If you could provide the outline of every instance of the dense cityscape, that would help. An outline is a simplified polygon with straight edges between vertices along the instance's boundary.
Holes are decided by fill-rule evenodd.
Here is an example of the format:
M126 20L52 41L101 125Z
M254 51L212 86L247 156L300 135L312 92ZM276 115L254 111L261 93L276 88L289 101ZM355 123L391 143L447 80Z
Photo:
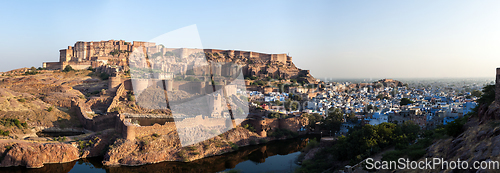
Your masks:
M400 124L410 120L415 122L423 129L430 129L442 124L446 124L472 111L472 109L478 104L474 101L480 97L482 88L488 84L491 84L491 80L485 79L470 80L456 79L451 79L439 82L422 79L403 83L399 81L388 79L384 79L372 83L332 82L328 82L313 86L307 85L301 86L297 83L289 84L278 84L281 88L276 87L265 89L268 91L288 91L283 93L277 92L248 91L249 99L252 105L267 110L284 114L300 115L299 113L318 114L324 117L329 116L327 112L333 108L341 109L345 115L342 128L340 134L347 132L347 127L352 127L359 123L364 124L377 125L384 122L388 122ZM354 121L346 121L353 118L358 119ZM279 83L277 81L269 83Z

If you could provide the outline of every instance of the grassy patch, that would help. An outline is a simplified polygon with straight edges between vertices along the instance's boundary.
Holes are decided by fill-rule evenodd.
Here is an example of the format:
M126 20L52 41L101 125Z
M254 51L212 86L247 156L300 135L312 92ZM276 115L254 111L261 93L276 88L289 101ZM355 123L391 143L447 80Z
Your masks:
M230 142L229 143L230 145L233 150L238 150L239 148L237 144Z
M20 129L28 128L28 126L26 122L22 122L17 119L7 118L3 118L5 119L0 119L0 125L2 125L6 127L14 126L19 128Z
M189 148L188 146L188 150L192 151L196 151L197 149L198 148L194 146L190 146Z

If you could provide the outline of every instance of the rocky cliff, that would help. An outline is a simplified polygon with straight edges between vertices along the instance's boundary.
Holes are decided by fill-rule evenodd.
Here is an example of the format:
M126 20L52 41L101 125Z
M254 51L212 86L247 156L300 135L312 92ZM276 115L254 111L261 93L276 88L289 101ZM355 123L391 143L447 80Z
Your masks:
M0 165L1 167L20 166L25 166L28 168L38 168L43 167L43 164L50 163L64 163L73 161L79 159L79 155L78 148L69 144L49 143L43 144L35 143L31 143L20 142L12 144L4 143L0 144L1 146L0 152L3 153L3 159Z
M191 161L211 156L218 155L233 151L242 146L261 143L268 140L272 140L275 138L261 138L259 135L241 127L238 127L206 141L186 147L181 147L179 139L175 131L170 134L161 136L152 136L140 138L134 141L128 140L117 140L106 154L104 160L104 165L124 165L133 166L149 164L167 161Z
M317 83L316 79L310 74L309 70L303 70L295 66L294 62L288 61L284 62L278 61L273 61L265 59L259 57L241 56L236 56L231 54L225 53L207 53L206 51L205 56L209 62L223 62L225 63L230 62L238 64L243 65L243 72L246 77L256 77L260 79L268 78L281 79L294 79L299 82L310 83Z

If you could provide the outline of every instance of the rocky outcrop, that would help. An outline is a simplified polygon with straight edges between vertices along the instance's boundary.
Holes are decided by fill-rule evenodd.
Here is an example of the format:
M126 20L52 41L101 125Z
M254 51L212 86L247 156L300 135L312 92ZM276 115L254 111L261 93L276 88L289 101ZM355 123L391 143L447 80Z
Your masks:
M211 156L219 155L236 150L239 147L253 144L257 144L264 141L273 140L272 138L267 138L263 139L255 133L251 132L243 128L239 127L208 140L200 143L185 147L181 147L180 141L175 132L170 134L156 137L154 136L141 138L134 141L120 139L115 142L105 156L104 161L104 165L120 165L135 166L162 162L165 161L192 161Z
M96 135L84 135L75 142L61 143L54 142L52 143L31 143L19 140L8 140L0 141L0 167L24 166L28 168L39 168L44 167L44 164L53 163L65 163L74 161L83 158L95 157L104 155L109 145L116 140L116 136L113 130L107 130L99 133Z
M243 74L247 77L254 76L263 79L268 77L278 79L278 78L285 79L295 79L299 82L312 83L317 84L316 79L311 75L309 70L303 70L295 66L294 62L291 62L291 58L287 56L290 60L284 61L275 61L268 59L260 57L246 56L236 56L231 54L219 53L205 53L206 57L208 61L213 62L233 63L243 65Z
M14 143L13 145L7 148L4 154L3 159L0 165L2 167L21 166L25 166L28 168L38 168L43 167L43 163L64 163L73 161L79 159L79 154L78 149L74 146L69 144L59 143L49 143L45 144L31 143Z
M498 161L500 158L500 136L500 122L494 121L480 125L480 120L476 117L469 119L469 122L463 127L468 129L456 138L452 138L442 139L436 142L429 147L426 154L421 160L425 158L442 158L447 161L467 161L470 167L476 161ZM438 172L442 171L447 172L453 172L453 170L440 170L440 166L437 170L414 170L409 172ZM488 172L488 170L481 170L471 169L463 172Z

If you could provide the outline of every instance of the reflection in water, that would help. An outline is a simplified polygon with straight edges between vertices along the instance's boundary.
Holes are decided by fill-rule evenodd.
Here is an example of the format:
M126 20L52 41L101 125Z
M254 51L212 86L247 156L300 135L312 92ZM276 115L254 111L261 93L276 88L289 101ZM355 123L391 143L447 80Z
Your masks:
M298 155L300 150L306 146L309 138L297 138L287 140L277 141L273 141L263 145L243 147L238 150L239 151L224 154L219 156L215 156L197 160L189 163L179 162L163 162L155 164L132 167L125 166L113 167L104 167L101 162L102 158L83 159L69 163L57 164L48 164L39 169L28 169L19 167L11 168L2 168L2 171L19 173L66 172L74 173L85 172L98 172L117 173L140 172L152 172L156 173L173 172L218 172L233 169L240 170L244 172L263 172L281 170L291 170L291 168L297 166L292 162Z

